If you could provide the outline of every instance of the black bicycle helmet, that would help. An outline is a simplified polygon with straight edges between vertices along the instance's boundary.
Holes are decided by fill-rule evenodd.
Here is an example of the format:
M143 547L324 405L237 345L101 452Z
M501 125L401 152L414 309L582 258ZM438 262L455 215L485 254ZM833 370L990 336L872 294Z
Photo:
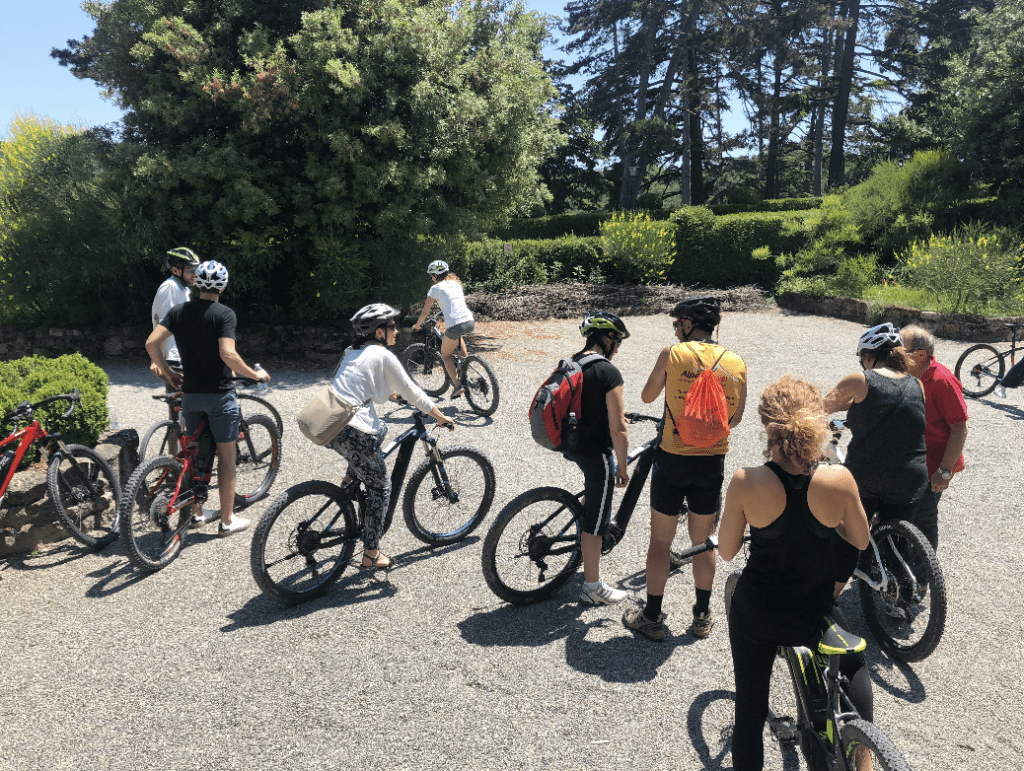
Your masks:
M166 252L166 259L165 261L167 269L175 268L184 269L189 267L196 268L200 265L200 258L190 249L183 247L177 247Z
M697 296L684 299L675 306L670 315L675 318L689 318L697 328L707 330L713 330L717 327L721 320L720 301L715 296Z
M400 312L391 306L383 303L374 303L365 306L356 312L350 320L356 334L364 337L372 335L378 327L399 316Z
M615 315L604 311L599 311L590 313L584 318L580 326L580 332L581 336L586 337L594 331L603 331L616 332L624 339L628 338L630 335L624 323Z

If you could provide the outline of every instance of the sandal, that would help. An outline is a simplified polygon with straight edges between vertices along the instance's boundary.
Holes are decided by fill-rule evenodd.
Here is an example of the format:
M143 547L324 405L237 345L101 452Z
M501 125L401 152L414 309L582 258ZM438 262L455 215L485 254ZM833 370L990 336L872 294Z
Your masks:
M376 558L370 558L364 550L360 567L361 570L388 570L393 566L394 562L390 556L378 551ZM387 562L381 562L382 558Z
M464 395L465 389L465 385L461 385L451 393L450 399L455 399L459 398Z

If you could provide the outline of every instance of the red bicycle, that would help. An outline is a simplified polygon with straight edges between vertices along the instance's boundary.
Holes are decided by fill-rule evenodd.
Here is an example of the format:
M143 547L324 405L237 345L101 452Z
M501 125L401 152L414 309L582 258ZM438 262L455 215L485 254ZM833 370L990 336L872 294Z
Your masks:
M67 419L82 401L76 388L71 394L53 396L33 404L25 401L0 421L0 425L12 424L11 433L0 442L0 506L16 470L31 446L38 443L47 456L47 493L64 526L77 541L99 550L117 538L119 530L118 516L121 493L120 485L109 464L90 448L76 444L65 444L59 433L43 427L32 415L41 408L57 401L70 401L70 407L58 420Z

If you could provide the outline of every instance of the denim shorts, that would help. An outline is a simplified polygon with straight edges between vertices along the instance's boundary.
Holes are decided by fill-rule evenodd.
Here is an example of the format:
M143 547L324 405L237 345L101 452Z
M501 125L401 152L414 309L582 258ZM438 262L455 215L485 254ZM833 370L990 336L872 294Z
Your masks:
M186 435L192 435L197 430L204 413L208 416L210 427L215 440L219 444L237 441L241 413L235 391L223 393L183 394L182 405L182 413L185 424Z
M456 340L467 334L472 333L475 327L475 320L469 320L469 321L447 327L445 333L445 337Z

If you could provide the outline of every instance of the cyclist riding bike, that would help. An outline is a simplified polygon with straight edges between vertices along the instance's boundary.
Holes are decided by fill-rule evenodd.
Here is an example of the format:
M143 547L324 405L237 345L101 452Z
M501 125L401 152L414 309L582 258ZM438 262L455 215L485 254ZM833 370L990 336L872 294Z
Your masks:
M197 255L190 249L183 247L178 247L167 251L165 263L171 274L159 287L152 304L151 313L154 331L170 309L191 299L190 288L195 285L195 273L200 261ZM165 360L172 371L181 374L181 358L173 335L164 342L161 350ZM178 390L173 384L161 375L159 369L155 364L151 364L151 373L164 380L166 393L173 393ZM172 433L168 442L168 450L171 455L176 455L178 451L177 437ZM168 405L169 419L175 421L176 415L173 405Z
M454 430L454 422L445 416L410 377L395 355L387 349L396 343L398 310L384 303L373 303L358 310L350 319L357 339L345 352L331 382L332 389L348 403L363 405L351 421L327 446L339 453L349 463L348 474L356 476L365 486L367 494L362 540L364 548L361 566L363 570L388 569L394 564L389 556L379 551L379 542L392 491L382 448L388 427L378 417L373 403L383 403L397 394L421 411L435 418L440 425Z
M166 380L183 391L181 410L187 436L197 432L205 413L216 444L219 496L221 504L219 534L228 535L247 529L250 520L233 516L236 478L235 471L240 412L232 380L233 372L250 379L265 382L271 380L267 371L251 369L237 352L235 338L237 322L234 311L220 303L220 297L228 285L229 274L226 267L211 259L198 266L194 280L201 292L198 300L180 304L168 311L147 340L146 348L154 365ZM163 355L162 345L171 335L175 336L184 371L183 375L172 371ZM217 518L218 511L200 509L197 503L193 508L194 525L202 525Z
M780 646L802 646L816 651L826 613L846 628L845 618L833 607L833 572L828 545L841 536L857 551L869 545L869 526L852 473L842 466L817 466L828 428L822 397L813 386L786 376L763 391L758 411L767 434L766 464L737 470L728 487L719 537L719 555L728 562L739 552L746 527L751 527L750 556L736 586L728 616L736 691L732 754L735 771L762 771L764 757L763 730L769 707L769 687L773 664ZM847 654L839 667L851 682L846 689L862 718L872 720L872 684L861 654Z
M601 579L599 567L604 536L610 525L614 487L624 487L630 478L627 463L628 440L624 410L623 379L619 371L611 362L621 343L630 335L623 322L615 315L603 311L586 315L580 326L580 333L586 340L583 350L571 357L576 363L591 357L582 367L581 413L578 417L576 446L565 452L565 458L577 464L584 476L583 515L581 519L584 584L579 598L585 605L610 604L623 600L628 595L625 591L611 587Z
M464 392L452 355L456 347L460 347L462 356L467 357L468 353L463 336L472 332L476 326L472 313L466 304L461 279L451 271L448 264L440 259L429 263L427 270L433 284L429 291L421 313L413 328L418 332L429 313L435 301L440 305L446 324L446 328L441 347L442 360L453 384L451 399L460 397Z
M916 505L928 485L925 433L926 421L925 397L922 382L909 373L910 362L898 328L887 322L867 329L858 340L857 353L862 369L843 378L824 400L827 413L847 411L846 424L852 435L844 463L856 480L862 503L869 519L877 512L881 517L913 521ZM835 555L837 571L835 592L837 597L856 568L857 551L840 541Z
M724 459L729 447L727 435L709 447L697 447L682 440L674 419L683 414L687 394L703 369L711 369L721 382L727 408L729 429L735 428L742 420L746 398L746 366L742 358L717 344L712 335L722 319L718 298L707 296L696 296L680 301L672 311L673 327L679 343L663 349L641 393L643 402L652 403L665 391L665 420L661 442L654 460L651 481L651 533L646 565L647 601L643 609L628 609L623 617L624 625L655 641L665 637L664 615L661 611L663 596L671 568L670 549L677 529L679 516L685 507L691 544L701 544L713 533L724 481ZM695 638L707 638L715 622L709 604L715 573L715 554L708 552L694 557L692 564L696 597L690 629Z

